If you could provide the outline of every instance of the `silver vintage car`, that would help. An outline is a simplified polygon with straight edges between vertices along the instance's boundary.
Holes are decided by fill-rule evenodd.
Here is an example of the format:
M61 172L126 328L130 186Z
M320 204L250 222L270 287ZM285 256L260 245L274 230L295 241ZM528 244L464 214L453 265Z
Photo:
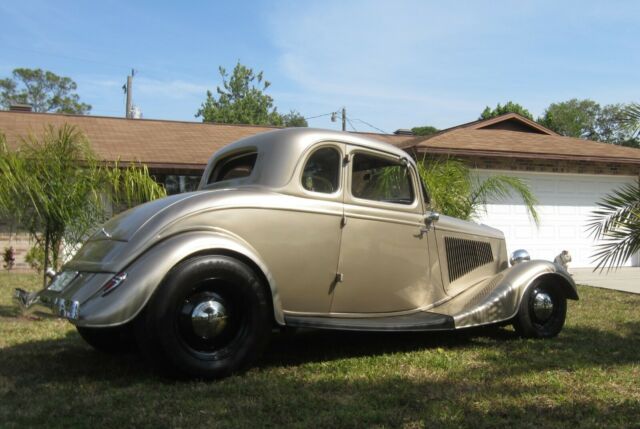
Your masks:
M296 327L364 331L431 331L460 329L485 325L511 323L522 337L546 338L556 336L564 326L567 299L578 299L575 283L567 272L552 262L530 259L525 250L507 256L504 235L494 228L441 215L431 210L428 191L420 180L413 159L397 147L352 134L310 129L281 129L239 140L212 155L197 190L146 203L114 217L92 236L45 289L35 295L17 294L28 306L42 305L72 322L86 342L101 350L115 350L132 337L146 355L179 372L203 378L218 378L248 367L264 348L274 327Z

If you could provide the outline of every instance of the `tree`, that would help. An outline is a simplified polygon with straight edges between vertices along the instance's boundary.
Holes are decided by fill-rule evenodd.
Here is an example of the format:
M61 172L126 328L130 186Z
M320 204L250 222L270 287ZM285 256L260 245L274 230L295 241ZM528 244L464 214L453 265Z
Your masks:
M510 113L516 113L529 119L533 121L533 116L529 111L519 104L508 101L504 106L499 103L497 105L493 110L488 106L484 109L479 118L480 120L484 120L488 119L505 114Z
M564 136L596 140L598 136L597 127L598 118L601 112L601 108L599 104L589 99L581 100L574 99L549 105L542 116L538 121L546 127Z
M223 66L218 68L223 81L222 88L218 86L216 91L218 95L217 99L209 90L205 101L197 112L195 117L202 117L204 122L209 122L239 124L270 125L281 126L284 122L282 117L274 106L273 98L263 92L271 85L268 81L264 80L262 71L256 74L252 69L242 65L238 61L230 78Z
M432 207L444 214L462 219L469 220L477 218L488 202L507 198L513 195L519 196L523 201L533 222L537 225L540 221L536 208L537 200L528 187L521 179L504 175L495 175L483 181L474 176L467 165L463 162L455 159L435 160L428 160L424 157L418 164L418 171L428 190Z
M75 246L86 238L93 228L105 220L105 202L130 205L164 196L165 190L153 180L145 166L132 165L127 168L121 168L117 165L105 166L98 162L84 135L71 126L65 125L59 128L48 127L39 138L33 136L23 139L18 149L12 152L8 149L4 136L0 135L0 216L14 218L44 250L44 272L50 266L57 270L60 264L60 253L66 251L65 246Z
M34 112L48 112L78 114L89 114L92 105L80 102L79 96L75 92L78 86L71 78L59 76L52 72L39 69L18 68L13 70L12 77L0 80L0 105L6 109L13 103L30 104Z
M566 136L586 139L624 146L638 147L640 142L624 124L625 106L621 104L612 104L601 106L593 100L586 99L582 100L573 99L563 102L553 103L546 109L542 117L538 118L539 123L560 134Z
M308 127L308 124L306 120L303 115L298 112L292 109L288 114L283 115L283 122L285 127Z
M626 185L606 196L597 203L598 209L593 211L588 229L595 240L602 240L593 256L597 264L595 269L616 268L623 264L634 254L640 251L640 180L638 183Z
M417 136L428 136L436 133L440 131L436 127L430 126L422 126L420 127L415 127L411 129L412 133Z

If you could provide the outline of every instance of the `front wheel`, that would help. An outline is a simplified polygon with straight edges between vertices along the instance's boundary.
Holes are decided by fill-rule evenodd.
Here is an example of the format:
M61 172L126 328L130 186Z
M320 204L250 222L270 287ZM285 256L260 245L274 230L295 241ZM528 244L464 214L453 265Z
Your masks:
M539 283L531 286L525 291L517 314L513 323L515 330L521 337L528 338L551 338L557 336L564 326L567 307L566 298L562 290L550 283Z
M144 352L155 360L160 359L163 365L195 377L208 378L220 378L246 368L257 358L266 345L272 328L272 320L270 296L253 270L245 264L229 256L202 256L185 261L173 269L154 295L145 311L137 331L138 340Z

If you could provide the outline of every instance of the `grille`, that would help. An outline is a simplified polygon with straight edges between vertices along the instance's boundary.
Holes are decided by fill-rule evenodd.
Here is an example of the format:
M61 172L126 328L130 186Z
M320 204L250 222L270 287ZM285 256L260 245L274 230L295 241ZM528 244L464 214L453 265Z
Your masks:
M452 282L479 267L494 261L493 255L490 243L465 239L449 237L444 238L445 243L448 269L449 281Z

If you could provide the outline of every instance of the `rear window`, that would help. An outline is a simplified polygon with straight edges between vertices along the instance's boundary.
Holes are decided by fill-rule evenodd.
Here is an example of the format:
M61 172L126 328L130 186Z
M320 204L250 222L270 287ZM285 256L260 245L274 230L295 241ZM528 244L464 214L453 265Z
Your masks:
M251 153L237 154L222 159L217 163L212 172L207 183L209 184L234 179L242 178L250 176L256 163L257 155L256 151Z

